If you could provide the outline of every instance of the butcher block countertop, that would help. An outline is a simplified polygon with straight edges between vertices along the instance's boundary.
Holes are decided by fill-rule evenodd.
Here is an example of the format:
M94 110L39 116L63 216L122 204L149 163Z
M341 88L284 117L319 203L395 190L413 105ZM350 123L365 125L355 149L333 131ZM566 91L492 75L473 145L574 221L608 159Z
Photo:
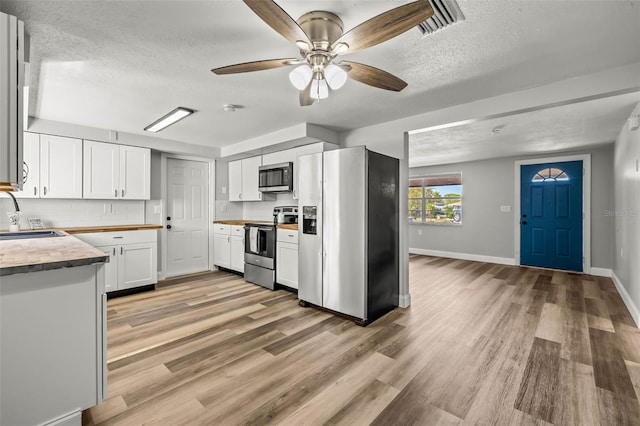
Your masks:
M297 231L298 229L298 224L278 224L277 227L278 229L295 230Z
M5 240L0 241L0 276L11 275L21 273L41 271L88 265L101 262L106 262L108 257L103 252L66 233L58 237Z
M239 226L243 226L249 223L257 224L272 225L273 223L272 221L250 220L217 220L213 222L216 224L222 224Z

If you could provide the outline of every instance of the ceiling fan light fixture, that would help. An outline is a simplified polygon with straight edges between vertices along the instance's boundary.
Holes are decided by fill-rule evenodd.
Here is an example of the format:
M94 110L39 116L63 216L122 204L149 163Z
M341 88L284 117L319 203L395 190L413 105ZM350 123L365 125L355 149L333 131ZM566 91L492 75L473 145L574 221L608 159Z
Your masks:
M349 49L349 45L347 43L343 42L339 42L333 47L332 52L333 54L337 55L341 55L347 53Z
M328 87L327 83L325 79L314 79L311 83L310 97L314 99L323 99L327 98L329 94L328 91Z
M299 40L295 42L295 43L300 50L305 51L309 51L310 49L308 42L301 40Z
M307 86L311 80L313 74L311 68L306 64L295 68L289 75L290 81L295 88L299 90L304 90Z
M337 90L344 86L348 78L347 72L341 68L333 64L329 64L324 71L324 75L327 82L330 88L334 90Z

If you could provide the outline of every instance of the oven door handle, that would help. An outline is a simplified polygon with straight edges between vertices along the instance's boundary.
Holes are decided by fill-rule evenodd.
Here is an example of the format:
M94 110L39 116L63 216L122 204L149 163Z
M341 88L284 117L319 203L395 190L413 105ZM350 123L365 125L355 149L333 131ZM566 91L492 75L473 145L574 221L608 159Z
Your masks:
M267 227L258 227L258 230L261 231L273 231L273 228Z

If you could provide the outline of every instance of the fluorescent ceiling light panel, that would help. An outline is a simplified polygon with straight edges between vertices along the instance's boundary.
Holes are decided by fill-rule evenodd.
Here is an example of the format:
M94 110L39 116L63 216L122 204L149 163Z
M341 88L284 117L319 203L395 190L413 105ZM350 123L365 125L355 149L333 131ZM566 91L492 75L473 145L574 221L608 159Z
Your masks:
M154 132L154 133L160 131L193 113L194 111L190 109L182 107L178 107L172 111L155 121L151 124L144 128L145 131Z

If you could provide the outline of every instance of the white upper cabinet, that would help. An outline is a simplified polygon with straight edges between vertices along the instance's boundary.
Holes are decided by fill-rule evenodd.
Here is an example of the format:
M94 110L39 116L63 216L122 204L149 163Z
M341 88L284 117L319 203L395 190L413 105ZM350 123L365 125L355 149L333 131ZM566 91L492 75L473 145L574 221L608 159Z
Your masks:
M262 164L262 160L261 156L246 158L242 160L242 197L244 201L251 201L262 200L262 194L259 190L259 168Z
M22 191L16 192L14 195L21 198L40 198L40 135L38 134L25 132L23 138L23 173L24 181Z
M120 146L120 170L121 198L126 199L139 199L150 200L150 149L127 146Z
M134 147L91 141L84 141L84 198L93 199L150 199L150 149Z
M228 163L229 183L229 201L242 201L242 160L233 161Z
M279 151L263 155L262 158L262 165L270 165L288 162L296 162L296 156L297 148L287 149L288 150Z
M229 162L229 201L261 201L263 198L262 193L258 190L259 184L259 168L262 164L262 156L257 156L240 160Z
M40 198L82 198L82 167L83 163L82 152L82 140L73 138L46 135L42 134L40 138Z
M84 165L83 181L84 187L83 194L84 198L101 199L105 199L116 198L120 189L119 180L119 164L120 158L118 145L89 141L85 140L83 149Z

